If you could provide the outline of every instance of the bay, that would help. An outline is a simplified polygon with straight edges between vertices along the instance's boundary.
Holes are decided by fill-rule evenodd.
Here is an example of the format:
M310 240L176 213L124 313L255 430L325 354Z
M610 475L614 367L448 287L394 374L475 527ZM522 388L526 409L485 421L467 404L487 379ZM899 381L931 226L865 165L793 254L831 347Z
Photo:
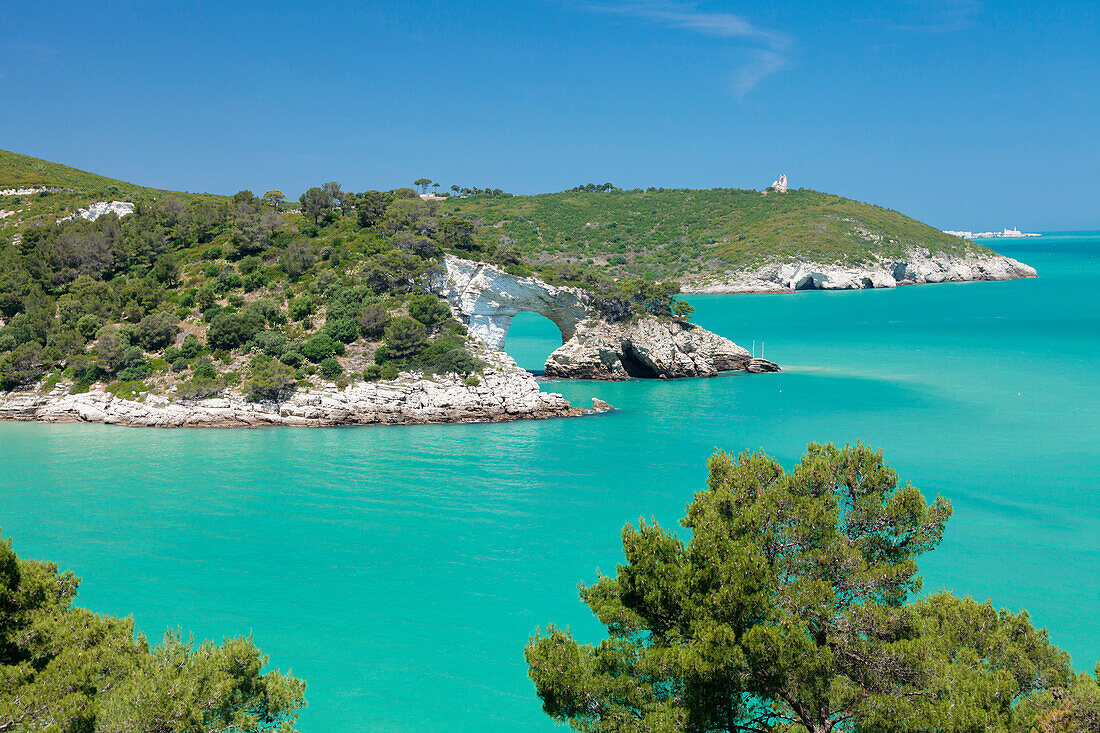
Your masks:
M0 528L21 556L55 560L84 578L77 603L101 613L133 614L139 628L155 638L168 626L203 639L251 633L274 665L307 679L309 705L300 719L302 730L461 731L552 730L525 675L522 647L539 624L569 625L582 639L600 639L600 628L576 597L576 584L615 567L622 525L644 516L673 527L693 493L703 487L706 459L715 448L767 451L791 467L808 441L861 441L884 449L887 461L929 496L942 493L955 507L942 547L921 560L926 592L943 588L1028 612L1084 670L1100 659L1100 494L1096 489L1100 450L1100 233L1061 233L994 246L1040 270L1038 279L772 296L694 296L695 322L751 348L753 340L784 372L668 382L546 382L579 405L597 395L619 408L612 414L517 423L332 429L158 430L103 426L0 423ZM561 337L547 320L524 313L513 325L506 348L526 367L537 370Z

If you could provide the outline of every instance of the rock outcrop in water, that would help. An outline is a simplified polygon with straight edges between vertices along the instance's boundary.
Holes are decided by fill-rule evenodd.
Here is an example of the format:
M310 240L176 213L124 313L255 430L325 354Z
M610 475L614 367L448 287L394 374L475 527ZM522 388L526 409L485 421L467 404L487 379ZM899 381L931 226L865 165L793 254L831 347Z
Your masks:
M519 311L540 313L555 323L562 333L563 345L552 353L544 367L547 377L611 380L713 376L722 371L747 370L751 357L748 351L729 340L697 326L651 316L625 321L609 321L599 315L591 294L579 288L552 286L537 278L514 276L494 266L448 255L444 262L444 274L437 286L438 292L449 300L455 313L473 333L493 348L503 348L511 320Z
M614 380L647 378L711 377L722 371L746 370L751 360L749 352L731 341L697 326L649 317L623 322L609 323L601 321L581 323L572 337L551 354L546 364L546 375L551 377Z
M924 250L912 250L904 258L880 260L856 265L803 262L766 264L754 269L728 273L683 283L682 290L686 293L746 293L789 292L800 290L836 290L870 288L891 288L899 285L973 281L995 281L1037 277L1035 269L1014 259L997 254L956 256L930 253Z
M537 381L504 353L482 353L488 364L477 385L470 385L455 375L427 378L415 373L403 373L396 381L372 383L358 382L340 390L336 385L300 390L281 402L249 402L238 392L227 390L223 397L194 401L177 401L163 395L148 394L140 401L119 398L99 388L80 394L69 394L70 385L62 382L47 392L31 391L0 393L0 419L57 422L85 421L134 426L176 427L219 427L272 425L313 426L495 421L580 415L583 411L574 407L559 394L541 392Z

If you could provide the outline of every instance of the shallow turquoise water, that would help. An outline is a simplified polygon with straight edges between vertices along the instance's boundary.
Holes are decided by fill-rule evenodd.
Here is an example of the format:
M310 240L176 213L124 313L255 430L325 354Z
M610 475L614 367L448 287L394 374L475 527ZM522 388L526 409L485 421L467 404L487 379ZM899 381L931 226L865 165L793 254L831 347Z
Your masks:
M767 450L790 466L809 440L866 440L927 494L943 493L956 507L944 544L921 563L928 590L947 588L1029 612L1084 669L1100 659L1100 498L1095 485L1100 461L1100 233L997 245L1041 271L1037 280L778 296L695 296L696 321L745 345L764 340L766 356L786 367L780 374L655 383L547 383L580 403L597 394L620 409L611 415L505 424L381 428L157 431L88 425L0 424L0 527L23 556L53 559L84 577L79 602L97 611L134 615L140 628L155 637L170 625L204 638L252 632L273 663L308 680L304 731L552 731L526 678L521 649L535 626L557 621L594 640L600 629L576 598L575 585L618 561L620 526L643 515L673 525L705 476L705 460L714 447ZM527 366L536 369L560 340L549 323L534 316L516 320L507 348Z

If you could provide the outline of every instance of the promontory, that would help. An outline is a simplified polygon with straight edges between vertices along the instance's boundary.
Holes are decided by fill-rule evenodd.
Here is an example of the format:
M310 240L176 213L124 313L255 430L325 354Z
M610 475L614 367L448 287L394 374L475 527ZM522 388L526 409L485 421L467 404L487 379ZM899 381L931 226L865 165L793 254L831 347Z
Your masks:
M705 378L726 371L765 372L779 369L726 338L691 323L692 307L677 296L682 292L733 292L891 286L902 283L1034 276L1027 266L888 210L809 190L621 190L607 184L534 197L455 185L446 197L406 188L350 192L334 181L310 188L291 202L281 191L195 194L148 188L0 150L0 419L89 421L146 426L318 425L506 420L578 415L587 412L548 390L503 351L511 319L519 312L540 312L559 327L563 344L546 360L545 377L599 380Z

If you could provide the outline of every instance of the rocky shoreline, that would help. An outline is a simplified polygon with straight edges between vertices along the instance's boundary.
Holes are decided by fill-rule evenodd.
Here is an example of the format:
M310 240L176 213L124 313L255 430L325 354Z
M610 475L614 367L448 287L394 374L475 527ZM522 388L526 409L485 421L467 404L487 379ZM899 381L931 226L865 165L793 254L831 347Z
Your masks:
M931 254L926 250L912 250L903 258L878 260L855 265L803 262L766 264L756 268L689 280L682 284L682 293L694 294L788 293L803 290L837 290L871 288L892 288L900 285L976 281L997 281L1036 277L1036 269L1014 259L993 253L962 256Z
M71 385L62 381L49 390L31 390L0 393L0 420L59 422L92 422L139 427L255 427L269 425L312 427L347 425L488 422L575 416L609 409L595 402L593 411L576 408L560 394L541 392L537 380L503 353L491 353L478 385L469 384L456 375L425 377L417 373L401 373L396 380L385 382L358 382L339 390L334 383L297 391L281 402L249 402L236 390L226 390L222 397L193 401L177 401L163 395L147 394L140 400L129 400L114 396L97 385L86 393L70 394Z

